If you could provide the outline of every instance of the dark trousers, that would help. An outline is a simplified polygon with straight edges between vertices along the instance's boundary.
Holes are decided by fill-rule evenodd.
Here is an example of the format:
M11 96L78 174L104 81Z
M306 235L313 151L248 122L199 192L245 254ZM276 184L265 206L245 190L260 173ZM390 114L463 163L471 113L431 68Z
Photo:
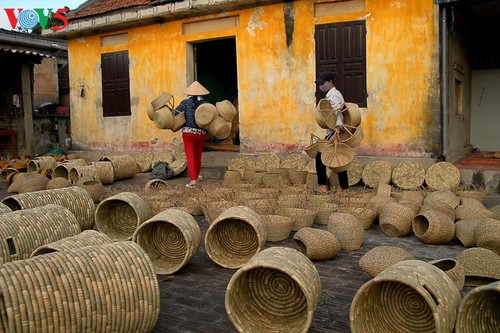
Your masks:
M321 154L322 153L318 152L315 159L316 168L318 183L320 185L324 185L329 186L329 183L326 170L326 167L321 160ZM338 173L339 182L340 188L344 189L348 189L349 188L347 171L343 171Z

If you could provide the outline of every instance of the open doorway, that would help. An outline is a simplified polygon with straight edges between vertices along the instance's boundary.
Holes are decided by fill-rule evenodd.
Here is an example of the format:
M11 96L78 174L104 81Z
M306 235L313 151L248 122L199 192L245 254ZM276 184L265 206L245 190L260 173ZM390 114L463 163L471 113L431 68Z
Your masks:
M209 95L205 96L205 100L213 104L223 100L228 100L238 109L237 71L236 50L236 45L235 38L226 38L214 40L197 42L192 44L194 77L198 81L210 91ZM207 141L205 145L206 150L214 150L239 151L239 117L237 113L232 125L232 130L230 136L225 139L216 139L207 135Z

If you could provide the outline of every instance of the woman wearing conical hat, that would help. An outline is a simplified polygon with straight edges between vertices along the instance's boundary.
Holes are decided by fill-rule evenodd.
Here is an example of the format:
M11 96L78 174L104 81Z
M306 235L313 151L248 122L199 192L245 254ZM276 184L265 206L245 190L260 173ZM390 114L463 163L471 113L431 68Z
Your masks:
M209 91L197 81L194 81L183 93L188 96L186 99L182 100L176 109L179 112L184 112L186 121L182 129L182 135L187 164L188 173L190 181L185 187L196 187L197 182L201 179L200 175L202 154L206 135L206 131L197 125L195 119L195 112L198 106L206 102L202 96L209 94Z

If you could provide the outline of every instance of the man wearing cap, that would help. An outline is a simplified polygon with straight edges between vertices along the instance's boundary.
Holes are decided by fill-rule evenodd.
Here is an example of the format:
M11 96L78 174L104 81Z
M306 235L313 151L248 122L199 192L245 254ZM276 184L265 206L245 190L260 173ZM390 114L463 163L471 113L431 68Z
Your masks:
M325 98L329 100L334 111L340 110L344 104L344 99L341 93L335 88L335 79L334 74L330 71L323 71L315 81L321 91L327 94ZM318 152L315 159L318 183L318 191L324 193L329 192L329 183L326 171L326 167L321 160L321 153ZM334 129L327 128L327 134L325 138L330 140L330 142L339 142L339 133L343 125L344 125L342 112L337 112L336 125ZM338 172L339 183L341 190L346 190L349 188L347 171Z
M206 135L206 131L197 125L195 119L195 113L198 106L206 102L202 96L209 94L209 91L197 81L194 81L184 92L188 97L180 102L176 109L177 112L184 112L186 121L182 129L182 135L187 164L188 174L191 181L185 186L191 188L196 187L197 181L201 179L200 175L202 154Z

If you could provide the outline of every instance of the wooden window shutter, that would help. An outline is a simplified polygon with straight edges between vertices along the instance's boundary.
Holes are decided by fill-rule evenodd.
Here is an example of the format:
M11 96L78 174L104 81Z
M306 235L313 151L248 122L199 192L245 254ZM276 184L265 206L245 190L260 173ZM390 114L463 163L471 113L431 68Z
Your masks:
M122 51L120 52L106 53L101 55L102 86L103 104L103 117L120 116L131 116L130 93L129 60L128 51Z

